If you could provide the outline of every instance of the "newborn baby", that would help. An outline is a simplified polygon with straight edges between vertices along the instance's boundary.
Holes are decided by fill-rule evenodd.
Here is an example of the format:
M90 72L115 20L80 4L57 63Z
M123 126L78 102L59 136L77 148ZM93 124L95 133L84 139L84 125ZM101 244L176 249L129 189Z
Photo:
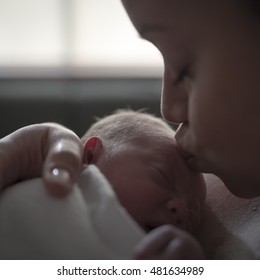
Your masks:
M180 228L191 232L199 225L201 206L205 200L206 190L203 176L187 167L177 148L174 138L175 133L163 120L144 113L129 111L120 111L101 120L100 120L91 127L82 138L86 157L86 162L96 164L112 185L121 203L127 210L132 217L143 229L147 231L164 224L172 224Z

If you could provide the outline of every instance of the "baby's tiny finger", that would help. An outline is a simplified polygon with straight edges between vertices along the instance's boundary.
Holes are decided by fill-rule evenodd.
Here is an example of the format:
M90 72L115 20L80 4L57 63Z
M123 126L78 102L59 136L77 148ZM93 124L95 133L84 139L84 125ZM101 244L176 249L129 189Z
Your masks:
M137 246L135 249L134 254L134 258L137 259L145 259L152 258L158 254L163 251L170 241L172 240L174 233L172 230L172 226L170 225L165 225L155 229L148 234Z

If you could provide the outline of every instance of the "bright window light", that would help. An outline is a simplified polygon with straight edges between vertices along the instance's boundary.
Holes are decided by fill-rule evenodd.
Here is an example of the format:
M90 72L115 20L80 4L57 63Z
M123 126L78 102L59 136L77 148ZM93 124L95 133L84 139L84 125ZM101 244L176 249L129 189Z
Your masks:
M160 76L162 71L162 59L159 53L153 45L140 38L129 19L122 5L120 0L13 0L0 0L0 75L7 68L40 68L66 69L75 75L103 74L112 75L129 75L134 74Z
M61 65L63 58L64 45L63 38L63 29L62 24L63 20L62 1L58 0L19 0L0 0L0 66L46 66Z

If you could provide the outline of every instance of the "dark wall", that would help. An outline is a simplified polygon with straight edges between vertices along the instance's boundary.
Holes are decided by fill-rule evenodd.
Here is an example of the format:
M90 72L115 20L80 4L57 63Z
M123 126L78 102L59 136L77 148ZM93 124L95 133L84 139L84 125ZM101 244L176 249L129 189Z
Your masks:
M124 108L128 107L134 109L146 108L148 112L160 116L160 102L161 80L157 79L71 79L64 80L59 79L2 79L0 82L0 137L1 137L23 126L34 123L50 121L60 123L68 127L81 136L93 121L96 116L101 117L110 113L119 108Z

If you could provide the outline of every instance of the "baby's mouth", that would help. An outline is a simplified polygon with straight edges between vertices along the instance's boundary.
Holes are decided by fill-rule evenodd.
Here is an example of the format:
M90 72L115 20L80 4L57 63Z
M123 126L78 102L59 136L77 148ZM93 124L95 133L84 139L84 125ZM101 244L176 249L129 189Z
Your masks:
M146 225L144 228L145 231L148 232L152 231L153 230L159 226L150 225Z

